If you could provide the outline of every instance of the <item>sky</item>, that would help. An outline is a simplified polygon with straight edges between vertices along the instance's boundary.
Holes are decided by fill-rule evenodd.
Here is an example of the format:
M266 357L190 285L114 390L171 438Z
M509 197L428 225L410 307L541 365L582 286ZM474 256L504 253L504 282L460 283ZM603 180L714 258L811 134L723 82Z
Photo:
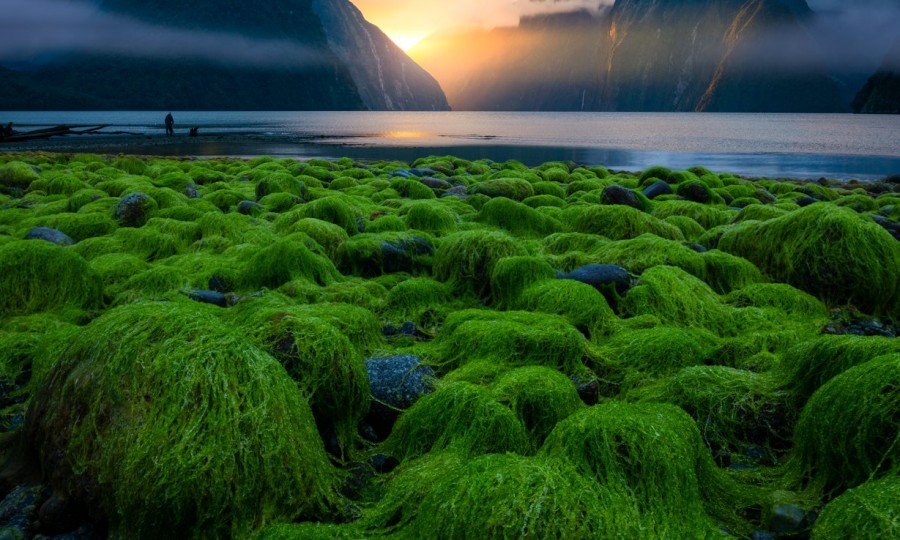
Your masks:
M491 28L501 26L515 26L521 16L545 12L561 12L579 9L596 9L605 4L611 4L614 0L351 0L369 21L377 25L403 49L408 50L422 39L433 33L465 28Z

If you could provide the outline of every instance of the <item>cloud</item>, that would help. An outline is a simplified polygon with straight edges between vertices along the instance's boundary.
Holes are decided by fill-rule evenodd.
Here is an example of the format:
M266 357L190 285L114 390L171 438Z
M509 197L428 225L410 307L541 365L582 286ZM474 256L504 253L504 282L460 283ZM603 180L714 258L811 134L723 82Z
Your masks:
M321 52L290 41L257 39L237 34L177 29L148 23L124 16L105 13L85 2L60 0L3 0L3 16L0 20L0 63L19 64L37 61L62 54L90 53L140 57L205 60L223 64L247 67L302 67L321 63Z

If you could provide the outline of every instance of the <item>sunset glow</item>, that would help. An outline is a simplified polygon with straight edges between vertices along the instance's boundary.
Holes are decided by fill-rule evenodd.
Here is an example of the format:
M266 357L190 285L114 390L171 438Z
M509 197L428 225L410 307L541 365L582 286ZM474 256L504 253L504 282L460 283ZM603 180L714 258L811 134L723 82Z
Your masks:
M424 39L427 35L414 35L392 34L385 31L389 38L401 49L406 52L407 52L414 47Z

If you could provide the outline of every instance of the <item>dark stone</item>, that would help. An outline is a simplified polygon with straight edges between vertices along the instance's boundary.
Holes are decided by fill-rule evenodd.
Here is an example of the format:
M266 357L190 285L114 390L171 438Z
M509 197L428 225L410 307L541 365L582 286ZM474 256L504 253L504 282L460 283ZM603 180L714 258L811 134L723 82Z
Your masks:
M27 240L43 240L62 246L67 246L72 245L75 243L73 239L61 231L47 227L35 227L30 229L25 238Z
M201 198L200 192L199 194L198 189L199 187L192 183L187 185L185 188L185 194L188 198L197 199Z
M397 170L399 171L394 171L392 174L393 177L408 178L413 177L412 173L407 170Z
M0 523L4 529L10 530L14 534L18 532L21 536L12 536L12 538L30 538L34 533L32 525L37 515L37 510L46 494L45 487L38 485L34 486L18 485L12 489L0 503Z
M872 216L872 220L874 221L883 228L896 239L900 241L900 223L893 222L886 218L877 214L876 216Z
M769 530L775 533L782 533L799 531L803 528L806 519L806 515L805 511L793 505L787 504L775 505L769 520Z
M576 386L577 391L580 398L585 404L590 406L598 403L600 394L599 389L599 381L595 380L581 383Z
M776 540L777 537L771 532L767 531L757 530L751 536L751 540Z
M726 205L730 205L733 203L734 199L731 195L726 192L720 193L723 200Z
M882 208L881 208L879 212L882 216L886 217L890 215L894 210L895 206L893 205L888 205Z
M214 275L208 279L208 288L209 290L221 293L229 293L234 291L232 282L228 278L218 275Z
M370 464L375 471L380 474L385 474L391 472L399 465L399 461L395 458L381 453L377 453L370 458Z
M601 199L603 204L610 205L619 205L628 206L643 211L644 207L641 201L635 192L629 189L617 185L613 185L605 188L602 192Z
M777 197L771 193L764 189L758 189L754 195L756 199L765 204L773 204L777 201Z
M566 274L557 275L561 279L569 279L581 282L592 286L602 293L609 304L613 307L617 306L618 298L626 294L632 284L632 278L626 269L615 265L603 264L589 264L576 269Z
M406 335L411 336L416 334L417 330L413 322L407 321L402 324L400 329L400 333Z
M244 215L250 215L256 213L264 212L266 207L254 201L244 200L239 203L237 207L237 212Z
M202 303L212 304L221 307L228 307L228 298L226 295L219 292L196 289L192 289L184 293L192 300Z
M703 183L696 181L690 181L678 185L676 190L677 194L687 200L703 204L709 203L711 199L711 194L709 188Z
M441 179L427 177L421 179L420 182L428 187L432 189L445 190L451 188L451 185L448 181Z
M392 324L388 323L390 324L385 325L382 330L382 334L387 337L397 336L400 332L400 330Z
M659 196L672 194L675 192L667 182L661 180L652 184L643 190L643 194L649 199L653 199Z
M366 228L366 222L364 218L360 216L356 216L357 231L360 233L364 233Z
M437 173L434 169L428 168L414 168L409 170L410 174L419 177L423 177L433 175Z
M132 193L121 198L114 212L114 217L123 227L141 227L147 220L151 211L155 205L155 201L148 195L141 193Z
M468 190L467 186L463 185L454 186L447 190L444 196L451 196L456 197L460 199L465 199L468 195Z
M381 269L383 273L406 272L413 273L418 270L417 265L416 258L423 256L433 255L433 248L427 240L418 236L394 242L385 241L381 242Z
M705 247L699 244L695 243L688 243L687 246L694 251L698 253L703 253L708 251L709 250Z
M343 486L341 492L344 496L352 500L361 498L362 494L369 485L372 479L375 475L375 472L370 464L366 463L353 463L345 468L347 475Z
M434 372L431 367L422 365L420 358L407 354L394 356L369 358L365 362L372 400L366 421L376 433L379 440L383 440L390 432L401 410L407 409L423 395L433 390Z
M805 207L816 203L820 201L810 196L803 196L805 197L798 198L795 202L801 207Z
M54 493L40 506L37 516L40 524L38 530L39 533L50 536L59 535L77 529L80 524L81 513L77 507L69 500L59 495Z

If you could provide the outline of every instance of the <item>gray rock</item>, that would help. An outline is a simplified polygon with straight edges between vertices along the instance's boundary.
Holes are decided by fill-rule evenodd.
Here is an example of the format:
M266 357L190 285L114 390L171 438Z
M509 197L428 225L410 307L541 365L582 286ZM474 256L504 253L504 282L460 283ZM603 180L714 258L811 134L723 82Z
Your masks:
M621 297L630 289L632 282L631 276L627 270L619 266L606 264L589 264L576 269L566 274L558 274L559 279L569 279L581 282L592 286L602 293L612 307L617 303L617 296Z
M801 207L805 207L816 203L820 201L810 196L803 196L805 197L798 198L795 202Z
M678 185L676 190L677 194L687 200L703 204L708 204L712 196L708 187L701 182L695 181L689 181Z
M788 504L780 504L773 508L769 521L769 530L776 533L783 533L797 531L803 528L805 523L806 515L805 511L796 506Z
M114 217L123 227L140 227L148 220L150 212L156 208L157 204L150 196L142 193L132 193L121 198L114 212Z
M265 207L257 202L246 200L239 202L237 208L237 212L244 215L251 215L260 213L265 212Z
M433 189L444 190L449 189L451 186L450 182L440 179L427 177L421 179L420 182L428 187Z
M414 175L409 171L407 170L397 170L399 171L394 171L392 174L393 177L408 178L409 178Z
M365 362L372 401L366 421L373 429L379 439L387 438L401 410L405 410L415 403L419 398L433 390L434 372L431 367L422 365L419 357L406 354L393 356L369 358Z
M628 206L643 211L644 209L643 205L636 193L631 190L621 186L613 185L605 188L602 192L601 198L603 204L610 205L619 205Z
M33 227L27 234L25 238L27 240L43 240L62 246L67 246L72 245L75 243L73 239L61 231L47 227Z
M767 531L757 530L751 536L751 540L776 540L776 536L771 532Z
M417 270L416 257L433 255L433 248L427 240L421 237L416 236L411 238L394 242L383 241L381 244L381 268L384 273L406 272L413 273Z
M659 196L672 194L675 192L667 182L661 180L652 184L643 190L643 194L649 199L653 199Z
M0 503L0 523L6 533L13 535L9 538L29 538L35 533L31 529L37 514L37 509L45 495L45 488L40 485L31 486L25 485L17 485Z
M229 299L227 295L216 291L203 290L197 289L192 289L183 293L191 299L197 302L214 305L225 308L229 306Z

